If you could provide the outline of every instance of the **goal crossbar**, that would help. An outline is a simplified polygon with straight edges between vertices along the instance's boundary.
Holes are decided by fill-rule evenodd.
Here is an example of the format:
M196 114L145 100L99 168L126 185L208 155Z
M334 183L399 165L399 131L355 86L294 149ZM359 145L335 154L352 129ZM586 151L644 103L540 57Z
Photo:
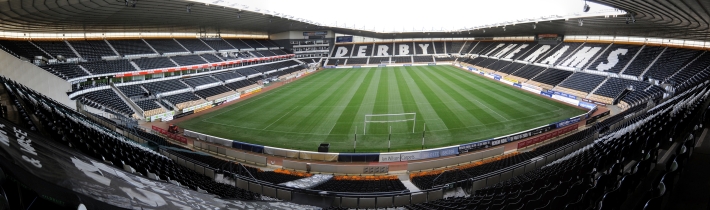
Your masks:
M366 114L365 116L363 130L363 134L366 134L367 123L381 123L400 122L413 121L412 133L414 133L414 130L416 126L416 113L400 113L398 114ZM368 120L372 117L389 117L391 116L404 116L405 118L406 119L385 120ZM411 119L406 117L409 115L413 116Z

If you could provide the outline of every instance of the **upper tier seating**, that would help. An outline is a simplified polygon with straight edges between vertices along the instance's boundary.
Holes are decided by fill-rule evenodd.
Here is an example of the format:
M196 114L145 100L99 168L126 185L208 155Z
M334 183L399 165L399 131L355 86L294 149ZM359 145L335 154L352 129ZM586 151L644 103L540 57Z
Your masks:
M167 92L185 89L189 88L184 84L177 80L165 80L163 81L162 81L147 83L142 84L142 86L152 94L154 95Z
M364 50L364 56L371 56L373 51L373 44L356 44L352 51L352 57L358 57L359 53L359 50L361 46L365 47L366 50ZM345 55L348 56L350 55ZM348 50L350 50L349 48Z
M140 85L128 85L126 86L117 86L120 91L125 95L128 97L138 96L142 96L147 93Z
M137 71L133 65L127 60L112 60L108 61L98 61L83 63L80 64L88 71L95 75L98 74L116 73L121 72L128 72Z
M414 51L416 55L431 55L435 54L433 47L433 43L431 42L415 42L413 46L412 46ZM426 46L423 50L422 46L423 47Z
M106 89L104 90L95 91L84 94L83 97L90 100L95 103L99 103L106 107L111 109L116 112L127 115L130 115L134 113L132 109L111 89Z
M173 39L145 39L145 41L149 44L157 51L161 54L170 53L182 53L189 52Z
M199 39L176 39L179 43L190 51L192 52L205 51L215 51L212 49Z
M55 58L58 56L56 55L61 55L65 57L66 58L76 58L78 57L70 47L65 42L61 41L33 41L35 44Z
M220 38L216 38L214 39L202 39L205 43L213 49L218 51L223 50L236 50L236 49L227 43L227 42Z
M85 76L89 75L76 64L59 64L55 65L51 65L41 66L41 68L61 78L66 80L83 76Z
M570 71L560 70L552 68L548 68L537 76L533 78L532 79L532 80L553 86L557 85L571 75L573 72Z
M270 41L271 40L265 39L255 39L254 41L258 42L261 46L268 48L275 47L279 47Z
M176 67L177 65L170 60L170 58L164 57L155 57L151 58L145 58L135 59L131 61L133 62L137 65L143 70L155 69L172 67Z
M479 42L478 44L473 47L469 53L470 54L482 54L483 52L487 52L489 47L493 46L497 43L491 42Z
M210 76L202 76L198 77L195 77L182 80L187 84L193 87L215 83L219 82L218 80Z
M635 76L640 76L649 66L665 48L663 47L649 46L645 46L632 62L628 65L627 69L620 73Z
M613 99L615 97L625 89L629 86L633 86L635 90L643 90L647 88L651 84L644 82L624 79L613 77L611 77L594 92L594 94L611 98Z
M559 86L576 90L588 93L590 92L604 81L607 77L603 76L579 72L573 74L562 83Z
M211 63L215 63L222 62L224 61L217 56L213 54L201 54L200 56L202 57Z
M446 54L445 51L444 42L433 42L434 51L429 53L434 54L434 52L437 54Z
M151 49L143 40L110 40L108 41L119 54L123 56L130 55L156 54L156 52Z
M596 61L587 67L589 69L602 71L614 73L619 73L637 53L641 48L643 46L633 45L613 45L602 54L600 54ZM596 68L601 64L604 63L606 64L610 62L608 59L609 55L617 49L627 49L626 53L623 55L620 54L616 57L611 58L613 59L617 59L617 64L609 69L604 70Z
M246 44L246 43L239 39L223 39L231 45L238 49L242 50L245 49L251 49L254 48L250 46Z
M455 42L446 42L446 52L453 55L458 55L461 50L462 47L463 49L463 44L466 42L457 41Z
M542 72L543 71L548 68L532 65L523 65L519 63L514 63L509 66L505 68L513 68L517 65L522 66L511 75L516 76L521 78L530 79L531 79Z
M487 66L492 64L500 60L496 59L490 58L487 59L483 58L485 59L481 61L474 65L476 65L482 67L486 67L487 69Z
M689 65L678 72L667 80L675 84L679 84L687 80L695 75L701 71L707 69L710 64L710 53L705 52L693 62Z
M458 53L458 49L452 49L452 42L448 41L444 43L444 47L445 51L443 51L447 54L453 54ZM438 54L442 54L444 53L440 53Z
M478 41L467 41L462 47L460 53L461 54L463 55L469 53L473 48L473 47L479 43Z
M201 97L206 99L213 96L219 95L224 93L231 92L232 94L236 93L224 86L220 86L222 85L218 86L217 86L200 90L193 92L197 95Z
M118 56L110 47L104 40L89 40L85 41L69 41L70 45L82 56L82 58L90 61L95 60L100 60L102 56Z
M260 43L260 42L253 39L241 39L242 41L252 48L256 49L259 48L267 48Z
M254 52L257 52L262 55L266 57L269 57L277 55L278 54L276 54L269 50L261 50L257 51Z
M329 191L338 192L390 192L403 191L408 190L396 176L384 177L379 180L376 180L377 176L362 177L364 180L358 180L341 179L337 176L313 188L315 190ZM373 178L373 180L366 180L364 178Z
M682 68L690 63L702 53L703 51L685 49L677 48L667 48L663 53L648 71L644 76L659 80L664 80Z
M205 64L208 62L200 56L198 55L187 55L185 56L176 56L170 57L170 58L181 66L187 66L201 64Z
M434 62L434 58L431 56L413 56L413 62L418 63L429 63ZM435 60L440 61L440 59L438 58Z
M24 57L30 60L34 60L35 56L42 56L49 59L50 57L45 53L40 50L40 49L36 47L31 43L27 41L14 41L0 40L0 45L1 45L17 55Z
M546 59L549 58L554 55L560 50L561 50L566 47L568 49L562 53L554 63L543 63L546 64L558 65L560 64L570 55L579 50L579 47L584 43L572 42L563 42L555 47L555 48L550 50L546 55L542 56L540 56L536 63L540 63L545 62Z

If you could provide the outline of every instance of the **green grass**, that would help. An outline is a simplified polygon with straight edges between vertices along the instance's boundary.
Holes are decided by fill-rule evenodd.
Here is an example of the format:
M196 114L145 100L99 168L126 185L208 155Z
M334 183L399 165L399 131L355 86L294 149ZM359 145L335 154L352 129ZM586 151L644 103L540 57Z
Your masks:
M510 86L449 66L416 66L350 69L328 69L262 94L178 124L183 128L211 135L250 143L283 148L314 151L321 142L331 143L330 152L352 152L354 136L357 126L357 152L387 152L388 127L392 125L391 145L392 151L400 151L420 149L423 126L426 122L425 148L446 146L477 141L534 128L584 113L584 110L546 99ZM413 122L368 124L367 134L363 135L363 123L366 114L406 113L417 112L415 133L412 133Z

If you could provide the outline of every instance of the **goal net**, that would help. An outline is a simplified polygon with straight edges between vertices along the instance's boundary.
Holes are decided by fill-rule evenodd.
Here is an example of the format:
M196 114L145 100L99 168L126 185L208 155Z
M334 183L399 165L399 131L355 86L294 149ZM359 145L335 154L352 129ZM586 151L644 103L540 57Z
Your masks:
M414 129L416 124L416 113L400 113L398 114L367 114L364 119L363 134L367 134L368 128L374 126L384 126L386 127L392 123L402 123L408 126L408 122L412 120L412 133L414 133Z

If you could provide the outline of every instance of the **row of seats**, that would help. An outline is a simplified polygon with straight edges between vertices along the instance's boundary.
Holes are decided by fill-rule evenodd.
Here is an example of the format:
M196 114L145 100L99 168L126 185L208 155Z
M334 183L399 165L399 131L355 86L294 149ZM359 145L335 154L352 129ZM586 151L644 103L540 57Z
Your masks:
M179 165L175 162L151 150L139 145L128 138L70 109L38 93L20 86L13 82L3 79L3 83L13 91L7 93L23 93L10 96L18 100L17 107L24 107L23 112L34 115L42 127L31 125L29 126L44 129L36 134L43 135L57 143L56 145L66 149L80 152L98 162L104 162L114 166L118 171L129 165L137 174L148 178L148 174L155 174L159 179L176 183L196 191L200 189L225 199L260 200L260 195L229 185L217 183L211 178ZM36 100L37 104L31 103Z

